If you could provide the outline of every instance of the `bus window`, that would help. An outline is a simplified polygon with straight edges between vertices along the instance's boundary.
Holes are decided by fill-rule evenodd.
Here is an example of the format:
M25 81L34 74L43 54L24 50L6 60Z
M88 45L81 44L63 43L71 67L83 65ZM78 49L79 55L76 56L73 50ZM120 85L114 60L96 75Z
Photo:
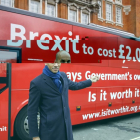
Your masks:
M6 63L4 62L9 63L21 63L21 48L13 48L9 47L11 48L8 47L0 46L0 63Z
M8 85L8 81L7 72L7 64L5 63L1 63L0 66L0 95L6 88L7 90Z

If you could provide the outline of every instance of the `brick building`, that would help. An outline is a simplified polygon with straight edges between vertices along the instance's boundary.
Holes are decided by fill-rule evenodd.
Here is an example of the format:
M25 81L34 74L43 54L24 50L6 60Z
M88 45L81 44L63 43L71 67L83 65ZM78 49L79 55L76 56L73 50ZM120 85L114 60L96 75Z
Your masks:
M140 0L0 0L0 4L3 5L10 6L16 8L18 8L41 14L45 14L49 16L53 16L55 17L62 18L76 22L78 22L84 24L94 23L95 24L113 28L129 32L135 34L136 37L140 37Z

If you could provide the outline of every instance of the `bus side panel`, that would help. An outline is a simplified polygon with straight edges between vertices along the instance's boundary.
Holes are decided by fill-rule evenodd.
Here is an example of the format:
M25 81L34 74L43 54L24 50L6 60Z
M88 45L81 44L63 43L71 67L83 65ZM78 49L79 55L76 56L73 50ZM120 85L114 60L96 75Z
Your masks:
M70 64L71 66L70 68L68 63L65 65L61 65L61 70L65 72L69 76L67 77L73 81L77 81L77 82L88 79L92 76L90 75L98 75L100 78L99 82L92 84L92 87L115 87L121 86L119 87L128 86L135 86L140 84L140 71L137 69L130 69L110 67L106 67L94 66L86 64L85 65L79 64L78 65L74 64ZM114 60L114 64L115 62L117 60Z
M96 98L93 94L97 93L95 88L86 88L88 89L84 89L77 91L69 91L69 102L71 117L72 123L73 125L78 124L85 123L83 122L88 122L89 120L88 121L85 117L84 119L84 114L88 114L87 113L95 111L96 107L96 101L95 103ZM94 118L91 120L94 121Z
M123 99L121 99L113 98L111 94L117 92L122 92L123 90L123 88L121 87L111 87L107 86L109 87L98 88L97 91L96 109L96 112L94 112L95 114L95 120L98 120L108 118L114 117L122 115L121 112L117 112L116 110L122 107L122 105ZM97 113L101 114L98 116L96 116Z
M57 50L56 51L60 50L57 48L53 48L54 45L47 46L46 43L49 43L47 42L42 42L46 45L36 42L38 43L29 41L32 40L67 40L72 39L72 25L44 19L28 16L14 13L0 10L0 19L5 22L0 22L1 33L0 36L0 40L20 40L18 43L14 43L13 45L13 42L8 44L7 41L5 41L5 43L0 43L0 45L10 46L22 48L22 62L31 62L33 61L38 62L38 60L42 62L42 61L46 62L49 61L53 58L54 58L56 54L55 52L51 54L51 55L48 53L50 52L52 48ZM49 55L50 55L50 58L50 60L45 56ZM79 40L79 36L77 36L77 40ZM28 44L27 41L24 40L28 40ZM43 58L44 55L45 57Z
M136 112L140 112L140 99L139 101L140 95L140 86L137 86L133 87L126 87L122 88L125 90L123 90L126 94L127 98L123 99L123 101L124 113L122 114L131 114Z
M8 98L9 94L9 88L8 88L0 94L0 139L3 140L8 140L8 100L9 96Z
M90 78L91 75L99 75L100 79L97 83L93 83L91 87L78 91L70 91L69 94L69 101L71 114L72 122L73 125L91 121L114 117L123 115L127 114L125 110L125 105L129 105L131 108L131 106L140 105L139 101L138 103L139 97L135 98L135 104L132 104L133 97L132 96L131 98L130 93L126 93L126 89L124 89L129 87L132 91L132 95L134 96L135 93L134 90L135 87L138 87L140 81L134 79L134 75L139 75L139 70L137 69L132 69L133 62L128 63L127 66L130 66L131 69L126 68L128 69L122 68L123 64L121 60L119 62L117 61L120 65L117 67L111 67L106 66L102 67L102 63L97 66L94 66L94 64L84 64L86 65L78 64L71 64L71 68L66 65L62 65L61 70L67 73L68 78L72 80L77 82ZM77 111L76 108L77 106L81 106L81 110ZM108 61L115 65L116 59L115 61L111 60ZM131 101L131 105L127 103ZM134 113L134 110L133 112L130 113Z
M139 69L140 71L140 61L139 63L140 59L139 61L125 60L120 61L122 60L114 60L116 61L109 60L109 67L119 68L128 69L128 68L131 69Z
M117 37L117 35L115 35L103 32L89 29L81 27L75 26L73 26L73 36L77 35L77 32L81 38L83 38L87 36L90 37Z
M12 78L13 76L12 81L12 91L20 89L19 90L19 91L22 90L26 91L26 90L28 91L29 89L31 80L33 80L33 79L41 74L42 74L43 70L43 69L45 65L44 63L19 63L21 64L16 63L12 63ZM19 93L18 93L19 95L21 94Z
M44 33L44 37L45 36L47 40L49 36L50 37L49 39L53 38L51 39L57 40L58 38L61 39L64 37L69 38L67 37L71 38L71 35L68 34L69 31L72 31L72 25L61 23L49 20L39 18L23 15L10 12L0 10L0 19L5 22L0 22L0 27L2 30L1 29L0 39L3 40L10 40L12 36L13 37L16 37L13 39L17 40L21 40L21 36L24 37L23 40L40 40L41 37ZM17 29L24 32L25 30L25 34L20 34L20 33L15 36L14 36L16 31L15 30ZM11 30L12 26L14 28ZM35 33L36 33L36 35L32 35ZM10 31L10 35L9 33Z
M65 71L68 77L68 78L72 80L77 82L88 79L92 75L96 75L96 74L100 76L100 80L96 83L93 83L91 87L84 89L76 91L69 91L69 102L72 121L72 124L80 124L86 122L108 118L109 118L125 114L126 113L121 110L124 110L122 106L129 105L131 104L127 103L133 100L133 98L127 98L126 94L124 94L124 99L123 97L123 93L129 86L133 92L133 96L134 94L134 88L138 88L140 83L139 79L135 80L134 79L134 75L140 75L139 69L125 69L121 68L121 65L118 67L111 67L113 66L108 67L108 61L104 61L104 63L101 63L97 66L93 64L62 64L61 67L60 71ZM30 83L30 81L40 74L41 74L44 67L44 64L37 64L33 63L33 64L29 63L31 64L12 64L13 68L13 72L12 73L14 78L12 78L12 86L13 96L12 100L14 105L15 103L17 104L12 107L13 112L19 104L20 103L27 99L28 99L28 91ZM138 97L134 99L136 100L135 104L139 105L140 103L138 101ZM128 71L131 76L132 76L132 80L129 79L130 75L127 75ZM116 61L110 60L109 61L111 62L115 64ZM21 95L21 97L16 97L18 96L16 95ZM122 61L120 60L120 64L122 64ZM104 93L105 90L107 94ZM112 91L112 95L111 97L111 93ZM101 99L101 95L102 93L102 97ZM17 100L21 100L17 102ZM80 110L78 109L80 106Z

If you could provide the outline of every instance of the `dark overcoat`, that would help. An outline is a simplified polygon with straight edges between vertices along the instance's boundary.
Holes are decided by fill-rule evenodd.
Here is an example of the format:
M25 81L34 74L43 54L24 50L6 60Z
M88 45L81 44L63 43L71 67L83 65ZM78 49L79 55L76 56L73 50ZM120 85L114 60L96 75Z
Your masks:
M63 86L63 88L62 93L60 93L58 88L57 87L54 83L52 79L44 74L43 73L31 81L30 86L29 94L28 111L27 110L28 116L29 134L30 138L39 136L42 140L73 140L72 126L71 123L70 112L68 100L68 90L77 90L85 88L91 86L92 84L91 80L87 80L79 82L74 82L68 79L67 75L63 72L61 72L61 78ZM37 117L38 107L40 110L40 125L39 130L38 132Z

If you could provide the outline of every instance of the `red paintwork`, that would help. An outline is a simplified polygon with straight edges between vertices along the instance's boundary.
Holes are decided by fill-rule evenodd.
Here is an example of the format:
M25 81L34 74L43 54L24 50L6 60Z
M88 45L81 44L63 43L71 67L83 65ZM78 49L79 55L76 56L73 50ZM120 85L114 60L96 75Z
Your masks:
M18 14L10 12L8 12L0 10L0 19L3 19L1 20L6 22L0 22L0 27L3 27L3 30L1 30L0 39L2 40L6 40L11 39L10 34L11 36L11 28L10 30L11 23L16 24L18 24L24 26L26 30L25 36L27 40L30 40L29 36L29 32L31 31L35 33L36 32L40 33L39 34L39 36L34 38L36 39L34 40L40 40L40 37L44 34L50 34L52 38L53 39L57 39L53 36L57 35L61 38L60 39L65 36L65 37L69 37L68 32L68 31L72 31L72 25L65 24L57 22L58 23L51 21L34 17ZM16 40L20 40L21 38L18 37L14 39Z
M9 93L9 89L8 87L5 91L0 94L0 138L3 140L7 140L8 138L8 99ZM0 64L0 77L6 77L7 65L5 64ZM0 89L1 89L7 85L5 84L0 83Z
M106 97L108 99L104 101L100 101L100 91L104 90L107 92L115 92L124 91L129 88L134 92L135 88L140 89L140 78L137 80L104 80L103 74L124 74L129 72L134 78L134 75L140 75L140 67L139 62L128 61L118 60L102 60L102 63L96 64L98 63L90 64L61 64L61 70L67 73L68 77L72 80L75 79L71 76L77 73L77 77L74 81L79 81L84 80L88 77L93 73L101 73L102 80L98 81L97 83L93 83L91 87L81 90L77 91L69 91L69 102L71 114L72 122L73 125L107 118L115 117L115 116L128 114L127 112L118 114L99 117L94 118L90 119L84 119L83 121L82 115L86 114L91 113L101 112L103 108L103 110L109 109L111 110L120 108L124 105L131 106L140 105L140 102L138 97L127 98L123 99L117 99L111 100L109 93ZM0 22L1 33L0 36L0 40L6 40L10 39L10 23L17 24L24 26L26 30L25 36L29 41L29 33L30 31L39 33L39 37L35 37L35 41L36 40L40 39L41 35L46 34L51 35L52 39L56 39L55 35L59 36L61 40L63 37L75 39L77 35L81 38L86 36L99 37L117 37L114 35L109 34L84 28L66 24L37 18L4 11L0 11L0 19L6 22ZM12 63L12 88L11 123L11 136L13 136L14 121L19 111L28 103L27 100L29 96L29 91L30 81L40 74L41 74L45 63L24 63L20 64ZM24 49L22 52L22 62L27 62L28 55L25 54L26 50ZM33 55L29 57L35 58L36 56L38 59L37 52L39 55L39 48L34 52L27 52ZM4 104L7 104L7 89L0 97L5 96ZM89 93L96 94L96 101L90 101L93 99L89 97ZM81 111L76 111L76 106L81 106ZM72 31L73 35L69 37L68 32ZM128 44L122 40L119 40L121 44L122 42L126 45ZM5 45L5 41L0 41L1 45ZM7 115L7 111L3 111L3 116ZM109 107L107 104L111 102L113 106ZM132 104L132 100L135 99L135 103ZM85 58L79 57L77 58L85 60L83 59ZM5 135L4 133L0 133L0 135ZM84 74L89 71L86 76ZM20 39L19 37L15 39ZM1 72L2 67L0 67ZM132 111L128 113L133 113Z
M94 118L90 119L84 119L83 121L82 115L90 113L93 113L102 112L102 110L111 109L109 110L117 109L121 108L123 106L127 106L132 107L136 105L140 105L139 97L134 97L135 93L134 92L135 88L140 89L140 77L139 80L105 80L102 74L124 74L129 72L133 78L135 74L140 75L139 65L139 62L135 62L129 61L124 62L120 60L102 60L102 63L98 64L62 64L60 70L65 72L68 76L68 78L72 80L77 82L83 80L84 80L90 76L91 74L96 73L101 74L101 79L97 83L93 83L91 87L82 90L76 91L69 91L69 102L71 114L72 123L73 125L98 120L104 119L127 114L134 113L134 111L99 117ZM16 63L12 63L12 85L11 118L11 136L13 136L14 121L18 113L22 108L28 104L29 91L30 81L43 72L42 71L42 70L44 66L44 63L24 63L20 64ZM133 90L133 94L132 98L116 99L112 99L112 101L109 93L112 92L117 92L124 91L130 87L132 92ZM100 96L101 90L105 90L107 93L107 97L106 95L107 100L100 101ZM91 93L91 97L95 92L96 96L96 101L90 101L94 98L89 97L90 92ZM0 96L6 99L7 94L2 93ZM81 106L81 111L76 111L76 106ZM7 115L7 111L3 111L3 116ZM7 102L8 101L3 100L6 107ZM112 105L110 108L108 105L111 101ZM127 68L122 68L122 66L129 67ZM76 75L76 78L73 78L73 75ZM132 100L135 100L135 103L132 103ZM4 118L5 120L8 118ZM139 112L139 110L136 111Z
M9 95L8 97L9 93L9 89L8 88L1 94L0 95L0 136L2 140L8 140L8 99ZM7 127L6 128L6 129L3 128Z
M74 39L78 40L87 37L85 36L89 36L89 40L82 40L87 43L85 45L88 47L92 46L90 47L94 48L94 54L92 55L88 54L84 54L83 47L82 47L84 43L79 41L79 43L76 47L77 50L79 50L79 53L74 53L72 45L71 46L71 42L69 46L69 51L71 55L72 59L72 62L77 63L88 63L93 63L98 61L98 59L119 59L116 57L111 57L113 58L101 56L100 57L97 53L97 49L100 48L105 48L108 50L112 50L112 46L116 51L116 56L120 55L117 51L120 44L124 44L125 47L130 45L131 49L131 55L129 56L135 56L135 50L138 45L139 47L139 42L137 41L121 38L118 36L103 32L81 27L74 25L63 23L58 22L29 16L0 10L0 19L5 22L0 22L0 27L1 31L0 38L0 45L7 46L7 40L24 40L22 44L22 45L17 46L18 48L22 48L22 58L21 58L23 63L38 62L54 62L55 53L59 51L58 47L56 50L52 47L54 46L54 41L53 41L48 45L48 43L41 43L46 47L42 48L37 45L37 41L32 41L30 42L31 46L29 47L27 44L26 40L30 41L31 40L51 40L49 39L56 40L67 40ZM65 41L61 42L62 49L67 50L66 48ZM22 33L22 38L16 35L21 32L21 30L26 33ZM123 55L125 56L128 54L128 50L124 48L125 52ZM16 26L16 27L15 31L13 25ZM13 32L17 32L16 33L15 37ZM45 35L48 37L41 38ZM46 46L49 46L47 51ZM110 37L108 38L101 38L103 37ZM33 34L34 34L35 32L35 38ZM92 39L90 42L90 38L92 38ZM94 37L99 37L97 38L93 38ZM15 44L13 47L16 47ZM12 47L12 45L8 46ZM53 48L54 50L50 50ZM87 52L87 47L86 50ZM76 58L81 58L79 59Z
M131 106L140 105L140 101L138 99L140 98L133 97L129 99L119 99L111 100L110 96L111 95L107 94L107 100L105 101L100 101L100 89L105 90L108 92L114 92L125 91L125 89L130 87L132 91L133 91L135 87L139 88L140 90L140 80L126 80L122 81L116 80L100 80L99 82L95 83L93 83L92 87L77 91L69 91L69 102L71 114L72 122L73 125L91 121L103 119L118 116L123 115L126 113L113 115L98 118L83 120L81 116L84 114L88 113L99 112L108 108L112 110L112 109L116 109L121 107L124 105ZM11 113L12 119L11 117L12 123L11 130L13 131L14 120L15 120L16 115L21 108L27 104L27 100L28 98L30 81L43 72L42 71L42 70L44 66L44 63L40 64L34 63L25 63L19 64L16 63L12 64L12 115ZM61 71L67 72L66 73L70 79L74 81L74 79L69 75L73 73L78 75L75 81L79 82L77 81L85 80L85 73L88 71L96 73L101 73L124 74L128 72L132 74L133 77L136 74L140 75L140 73L139 69L131 69L133 68L128 69L124 69L119 66L123 66L122 61L117 61L120 65L116 68L108 65L111 63L115 63L117 62L114 60L103 60L103 63L99 64L97 65L99 66L92 66L97 64L94 64L62 64L61 67ZM89 102L89 92L98 94L96 96L96 101L94 102ZM76 111L76 106L81 106L81 111ZM112 102L112 106L108 107L108 102ZM131 64L137 62L129 62L127 66L129 67L129 63L130 63L130 66L132 66ZM134 98L136 102L133 104L131 103ZM128 113L132 113L134 112L130 112ZM11 131L11 135L13 134Z

